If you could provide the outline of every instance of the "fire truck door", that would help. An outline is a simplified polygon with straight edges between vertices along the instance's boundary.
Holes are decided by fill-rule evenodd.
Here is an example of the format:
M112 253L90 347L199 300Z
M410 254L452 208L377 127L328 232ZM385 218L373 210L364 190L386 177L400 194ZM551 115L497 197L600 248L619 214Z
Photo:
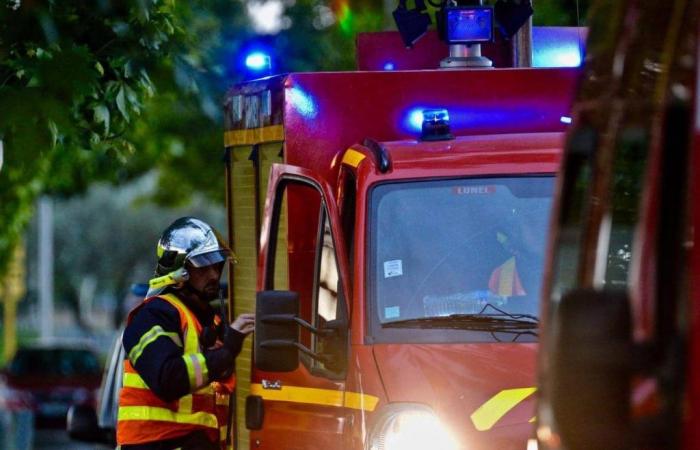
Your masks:
M275 165L271 171L262 230L258 290L273 291L293 291L299 295L299 317L310 324L316 331L300 328L299 341L308 351L299 352L299 363L295 370L288 372L262 371L253 367L251 394L262 398L263 419L261 429L251 431L251 449L343 449L342 434L346 431L345 382L348 354L348 317L346 283L347 265L335 201L327 183L304 169L286 165Z

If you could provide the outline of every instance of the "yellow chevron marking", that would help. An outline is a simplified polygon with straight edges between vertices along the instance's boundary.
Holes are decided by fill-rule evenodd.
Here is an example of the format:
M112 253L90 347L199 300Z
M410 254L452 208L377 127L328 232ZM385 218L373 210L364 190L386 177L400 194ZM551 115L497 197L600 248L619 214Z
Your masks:
M328 389L311 388L292 386L284 386L280 389L263 389L262 384L251 384L251 394L260 396L265 400L322 405L326 406L343 407L360 410L371 411L375 409L379 399L375 396L353 392L346 392L344 395L343 391Z
M502 390L478 408L470 417L476 429L480 431L485 431L490 429L508 412L536 391L535 387Z

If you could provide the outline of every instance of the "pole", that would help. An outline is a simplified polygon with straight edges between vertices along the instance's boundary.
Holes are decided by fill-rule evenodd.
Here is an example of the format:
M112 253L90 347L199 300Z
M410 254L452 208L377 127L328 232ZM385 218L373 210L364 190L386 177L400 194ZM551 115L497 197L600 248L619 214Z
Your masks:
M225 197L227 216L227 238L229 247L233 252L234 244L233 232L234 226L232 185L233 187L232 160L232 147L226 147L224 160L225 164L225 186L226 190ZM236 450L238 447L238 432L237 407L237 390L235 385L233 391L229 397L227 423L226 449ZM228 318L227 325L233 322L235 316L234 281L234 262L232 258L229 262L228 279ZM234 377L236 372L235 359L234 361Z
M39 290L40 318L40 337L43 342L54 336L54 301L53 292L54 288L53 269L53 209L52 200L47 197L43 197L39 200L38 217L39 227L38 274L39 278L38 282Z
M17 304L24 296L26 291L25 276L25 250L24 245L21 241L15 247L12 258L7 271L0 282L0 300L3 304L4 315L3 320L3 331L4 343L3 358L6 363L14 354L17 347L16 318L17 314Z
M532 16L530 16L524 25L518 31L513 38L513 67L531 67L533 58L532 53Z

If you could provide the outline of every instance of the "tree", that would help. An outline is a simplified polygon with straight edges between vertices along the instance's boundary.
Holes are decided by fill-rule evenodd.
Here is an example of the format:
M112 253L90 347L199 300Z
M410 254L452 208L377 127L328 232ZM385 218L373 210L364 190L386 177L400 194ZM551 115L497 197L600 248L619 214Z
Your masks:
M35 198L42 192L66 196L83 192L93 180L105 180L117 183L131 179L178 154L185 144L202 149L202 139L208 145L221 134L212 132L217 126L218 104L214 98L220 87L212 88L228 76L225 65L212 64L212 59L235 49L235 43L228 41L237 31L247 33L242 3L233 1L185 2L148 0L38 1L13 0L0 7L0 135L5 147L5 166L0 182L0 273L6 265L9 252L30 218ZM189 142L175 139L184 135L181 126L187 123L199 126ZM145 119L139 117L147 109L149 113Z
M55 209L62 212L55 215L55 291L57 302L68 307L84 330L88 330L91 324L81 323L81 296L113 298L115 326L123 319L123 312L120 304L132 283L146 283L153 275L156 258L155 252L157 240L165 227L175 219L184 215L192 215L203 218L220 230L225 229L224 208L195 195L197 201L182 208L172 208L160 207L147 200L155 186L157 177L155 173L150 173L116 191L104 183L95 183L83 194L56 201ZM28 255L38 254L36 239L26 239ZM29 299L24 305L31 304L38 294L36 287L30 282ZM30 259L29 272L37 273L37 261ZM29 229L30 235L36 235L37 224L33 221Z

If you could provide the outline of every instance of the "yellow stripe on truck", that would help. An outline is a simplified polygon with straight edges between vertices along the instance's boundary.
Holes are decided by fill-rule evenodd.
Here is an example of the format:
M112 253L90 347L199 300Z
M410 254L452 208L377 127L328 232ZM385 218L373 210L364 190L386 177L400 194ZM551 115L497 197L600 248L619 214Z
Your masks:
M226 131L224 135L224 143L225 147L241 146L246 145L252 145L270 142L284 141L284 127L281 125L273 125L264 127Z
M261 384L251 384L251 394L259 396L266 400L321 405L326 406L343 407L373 412L379 400L378 397L366 394L351 392L345 392L336 390L290 386L284 386L280 389L264 389Z
M491 429L503 416L536 391L534 387L510 389L501 391L478 408L470 417L472 422L477 430L484 431Z

